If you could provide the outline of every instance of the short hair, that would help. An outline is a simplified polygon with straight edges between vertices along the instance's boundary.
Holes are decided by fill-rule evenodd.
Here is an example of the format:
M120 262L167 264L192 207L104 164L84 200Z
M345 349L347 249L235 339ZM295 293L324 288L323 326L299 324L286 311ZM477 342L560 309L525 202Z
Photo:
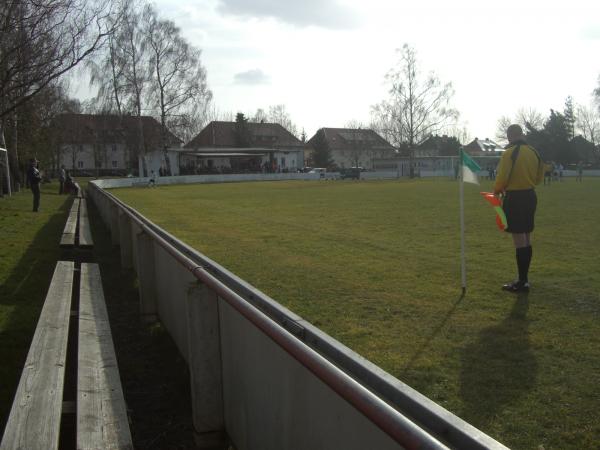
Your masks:
M510 142L510 140L518 138L523 137L523 130L521 126L517 124L511 124L507 129L506 133L509 140Z

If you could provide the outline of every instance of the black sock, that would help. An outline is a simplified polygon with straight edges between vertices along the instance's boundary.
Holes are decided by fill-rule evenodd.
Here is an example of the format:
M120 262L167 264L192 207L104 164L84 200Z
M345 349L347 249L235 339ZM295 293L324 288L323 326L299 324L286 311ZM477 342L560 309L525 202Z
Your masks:
M519 276L519 281L524 282L528 282L528 273L530 264L532 257L532 248L531 246L516 248L516 257Z

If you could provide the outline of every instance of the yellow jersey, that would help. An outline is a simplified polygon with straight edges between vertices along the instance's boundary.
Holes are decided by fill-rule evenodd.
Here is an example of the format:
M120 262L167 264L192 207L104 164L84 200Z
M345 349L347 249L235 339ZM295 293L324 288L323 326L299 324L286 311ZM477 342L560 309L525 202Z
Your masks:
M506 149L502 156L497 169L497 173L494 190L496 192L533 189L535 186L543 181L544 173L546 166L535 149L527 144L520 142L513 145ZM518 144L519 146L519 152L513 165L512 156Z

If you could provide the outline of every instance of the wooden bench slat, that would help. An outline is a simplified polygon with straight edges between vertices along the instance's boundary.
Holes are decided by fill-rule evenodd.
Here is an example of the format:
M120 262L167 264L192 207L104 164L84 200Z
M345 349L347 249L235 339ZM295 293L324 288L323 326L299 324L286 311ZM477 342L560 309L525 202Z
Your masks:
M85 199L81 199L79 209L79 247L93 247L93 241L89 219L87 209L87 204Z
M79 208L80 204L80 199L75 198L68 217L61 239L59 246L63 247L71 247L75 245L76 229L77 225Z
M98 265L82 263L81 268L78 365L77 410L77 450L92 450L133 449L126 410L104 297Z
M25 449L30 450L50 450L58 448L68 336L74 269L74 262L59 261L56 266L50 287L43 306L13 403L0 449L5 450Z

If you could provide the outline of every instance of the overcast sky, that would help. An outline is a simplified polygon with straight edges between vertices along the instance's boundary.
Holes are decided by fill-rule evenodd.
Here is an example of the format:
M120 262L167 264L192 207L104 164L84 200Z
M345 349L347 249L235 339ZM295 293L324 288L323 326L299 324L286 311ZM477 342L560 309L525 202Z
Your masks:
M455 90L453 104L461 112L461 123L467 127L470 137L494 137L497 121L503 115L513 116L519 107L535 107L546 116L551 108L562 110L566 96L571 95L577 103L589 104L600 73L600 1L594 0L486 0L415 0L410 2L393 0L157 0L156 5L161 15L176 22L187 39L203 50L203 59L216 106L222 111L251 113L274 104L285 104L294 122L310 136L320 127L342 127L351 119L369 123L371 106L386 98L385 75L396 61L396 49L407 43L415 48L422 70L435 72L443 82L452 82Z

